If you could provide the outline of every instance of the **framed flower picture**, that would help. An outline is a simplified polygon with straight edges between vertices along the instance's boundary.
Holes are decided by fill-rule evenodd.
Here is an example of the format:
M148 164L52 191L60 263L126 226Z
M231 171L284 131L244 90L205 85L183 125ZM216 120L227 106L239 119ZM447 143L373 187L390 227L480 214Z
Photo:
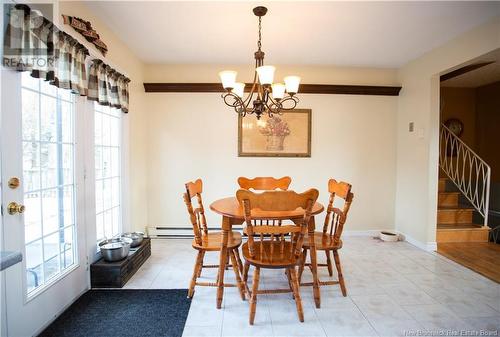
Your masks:
M243 157L311 157L311 117L312 113L311 109L296 109L282 114L275 114L270 119L267 115L258 120L253 114L238 118L238 156Z

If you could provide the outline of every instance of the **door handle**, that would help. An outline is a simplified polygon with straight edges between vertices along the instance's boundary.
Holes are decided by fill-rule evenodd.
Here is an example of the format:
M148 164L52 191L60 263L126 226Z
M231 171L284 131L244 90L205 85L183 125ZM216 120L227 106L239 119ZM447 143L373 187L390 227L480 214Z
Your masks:
M25 206L21 204L19 204L15 202L12 202L8 204L7 209L9 214L12 215L17 214L15 213L20 214L24 213L25 209Z

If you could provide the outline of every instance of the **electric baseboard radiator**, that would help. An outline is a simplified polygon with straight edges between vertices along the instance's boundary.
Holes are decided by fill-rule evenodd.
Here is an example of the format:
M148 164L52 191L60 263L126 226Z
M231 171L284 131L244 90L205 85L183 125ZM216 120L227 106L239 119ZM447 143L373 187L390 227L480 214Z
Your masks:
M156 238L193 238L194 236L192 227L182 226L171 226L159 225L157 226L151 226L147 227L147 232L149 237ZM209 231L221 231L221 227L209 227ZM233 231L237 231L241 232L241 228L234 228L233 226Z

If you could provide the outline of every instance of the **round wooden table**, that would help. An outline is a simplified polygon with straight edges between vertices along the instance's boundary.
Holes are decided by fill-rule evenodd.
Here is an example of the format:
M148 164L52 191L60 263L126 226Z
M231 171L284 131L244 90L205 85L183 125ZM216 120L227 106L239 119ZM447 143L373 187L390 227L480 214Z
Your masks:
M217 307L220 310L222 302L224 289L224 273L226 266L228 235L231 230L233 225L241 225L244 221L244 210L235 197L229 197L215 201L210 205L210 209L218 214L222 215L222 247L220 253L218 276ZM319 281L317 275L317 267L316 250L314 245L315 215L319 214L324 211L324 206L317 201L312 208L310 221L308 225L308 234L311 245L310 250L311 262L311 266L313 277L313 291L316 307L320 308L320 300ZM252 213L252 217L257 219L261 217L269 219L272 218L278 220L292 220L302 218L304 214L303 210L298 209L293 211L259 211Z

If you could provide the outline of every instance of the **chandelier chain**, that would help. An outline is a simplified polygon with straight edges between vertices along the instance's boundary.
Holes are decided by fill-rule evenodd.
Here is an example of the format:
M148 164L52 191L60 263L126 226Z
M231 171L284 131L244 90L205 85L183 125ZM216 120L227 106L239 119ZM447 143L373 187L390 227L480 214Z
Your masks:
M261 41L262 37L261 32L261 25L262 27L261 23L262 19L259 15L259 19L258 32L259 32L258 37L258 44L257 42L258 47L258 51L261 51Z

